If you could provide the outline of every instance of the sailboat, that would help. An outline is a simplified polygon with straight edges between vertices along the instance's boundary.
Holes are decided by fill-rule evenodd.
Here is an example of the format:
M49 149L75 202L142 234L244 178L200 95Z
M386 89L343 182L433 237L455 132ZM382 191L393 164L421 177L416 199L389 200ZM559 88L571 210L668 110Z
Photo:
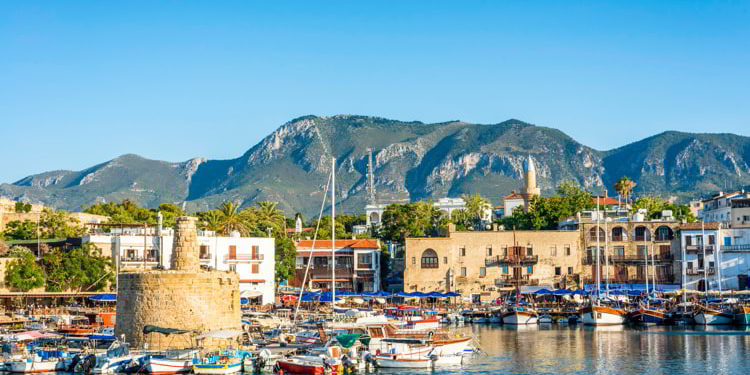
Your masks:
M715 253L717 268L719 296L719 304L709 304L708 295L709 291L708 272L705 262L706 258L705 239L705 226L702 221L702 230L701 247L703 251L704 267L705 302L703 305L697 305L694 317L696 323L700 325L723 325L732 324L734 319L734 314L729 310L721 306L721 266L719 248L715 249Z
M515 303L511 306L509 306L508 310L502 314L502 320L503 324L514 325L521 325L536 324L538 320L538 314L533 308L520 305L520 275L522 252L522 248L517 246L515 239L515 230L514 233L514 242L515 246L511 248L511 254L515 257L516 263L516 269L519 272L514 272L514 277L516 284L516 296Z
M600 222L599 199L597 199L597 208L596 212L597 218L596 222L597 226L596 237L597 244L596 249L596 275L597 282L596 299L590 305L583 308L579 311L582 322L586 325L619 325L624 323L627 313L624 309L614 306L603 305L601 299L601 270L600 234ZM605 228L605 246L604 253L606 258L607 237L609 237ZM609 278L607 278L607 293L607 298L609 294ZM608 267L608 257L606 263Z
M649 325L664 324L666 320L666 311L651 305L651 294L649 291L648 264L648 248L647 246L644 254L645 268L646 295L645 302L645 306L641 305L638 309L633 312L630 317L634 323L642 325ZM653 272L653 281L652 285L654 290L656 289L656 273L654 255L652 250L651 257L651 261Z

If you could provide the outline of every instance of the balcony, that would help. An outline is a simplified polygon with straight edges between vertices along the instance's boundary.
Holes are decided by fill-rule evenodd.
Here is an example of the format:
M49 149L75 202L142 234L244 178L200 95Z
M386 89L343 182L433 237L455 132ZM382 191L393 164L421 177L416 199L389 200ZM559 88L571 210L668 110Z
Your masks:
M145 259L142 257L137 257L133 256L135 257L124 257L120 258L120 262L123 263L145 263L158 263L160 258L156 257L146 257Z
M686 275L691 276L704 276L704 270L702 269L696 269L688 268L690 269L686 269ZM716 271L715 268L710 268L706 271L708 275L715 275Z
M640 255L613 255L609 257L609 263L624 263L637 264L645 262L644 256ZM673 260L673 256L670 254L660 254L658 255L654 255L653 258L650 256L648 257L648 261L650 264L652 260L655 262L670 262ZM604 261L604 259L601 260Z
M495 279L495 285L499 287L510 287L518 285L521 286L527 285L532 286L539 285L539 280L535 278L531 278L530 275L524 275L520 278L516 280L513 276L509 275Z
M210 253L203 253L199 255L199 259L201 263L210 263L212 257Z
M700 245L687 245L685 249L687 253L702 253L703 251L702 246ZM708 253L712 253L714 250L714 245L706 245L705 248L705 252Z
M332 267L319 265L314 267L311 271L312 275L312 279L331 279L333 276L333 271ZM337 279L342 278L351 278L354 273L353 268L345 266L339 267L338 265L335 269L335 276Z
M260 261L264 260L263 254L238 254L232 257L228 254L223 257L225 262L249 262Z
M523 256L519 257L505 256L501 256L485 257L485 264L487 267L494 266L513 264L529 265L538 263L538 258L537 254L532 256Z
M727 252L735 252L750 251L750 244L741 244L737 245L723 245L721 246L721 250Z

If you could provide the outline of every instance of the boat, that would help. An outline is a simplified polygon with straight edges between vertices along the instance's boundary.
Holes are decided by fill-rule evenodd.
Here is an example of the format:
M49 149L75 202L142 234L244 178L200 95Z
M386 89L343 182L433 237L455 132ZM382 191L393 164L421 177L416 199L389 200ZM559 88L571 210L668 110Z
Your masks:
M703 306L698 306L694 317L696 324L703 325L728 325L733 323L735 317L730 311L719 306L714 307L707 305L701 305Z
M538 320L538 314L532 309L520 306L513 306L507 311L502 315L503 324L514 325L519 325L536 324Z
M580 311L581 319L584 325L619 325L624 324L627 313L624 309L606 306L597 304L582 308Z
M72 361L72 357L66 351L58 350L35 349L30 356L6 362L6 371L13 373L37 373L63 371L67 371L69 366Z
M734 318L735 322L739 325L750 325L750 306L740 305L741 306L737 306L737 310L736 310Z
M191 370L198 375L223 375L236 373L242 371L245 359L249 354L245 352L230 351L218 351L210 353L191 365Z
M667 320L667 316L665 312L659 309L644 307L642 307L630 313L629 318L633 323L643 325L663 325Z
M124 372L126 368L130 367L131 363L138 361L145 354L131 354L129 348L129 344L116 341L108 348L106 354L95 356L95 363L91 371L92 373L99 374L107 374L120 373ZM86 372L82 367L80 371L75 372Z
M384 346L383 350L378 350L376 355L372 357L377 368L387 368L426 369L437 367L458 365L462 364L464 355L463 351L459 352L455 352L451 349L446 349L446 347L434 347L428 341L415 339L387 339L382 342Z
M172 374L187 373L193 370L193 359L198 355L199 351L198 349L187 349L183 350L172 350L168 351L163 354L149 355L144 358L143 364L141 372L152 374Z
M551 324L555 321L554 320L549 314L544 314L538 318L538 323L543 324Z

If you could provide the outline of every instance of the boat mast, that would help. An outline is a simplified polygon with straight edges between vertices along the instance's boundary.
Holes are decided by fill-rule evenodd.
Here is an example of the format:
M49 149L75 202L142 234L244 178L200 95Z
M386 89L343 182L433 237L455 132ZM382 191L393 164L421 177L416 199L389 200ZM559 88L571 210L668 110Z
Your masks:
M651 241L651 253L650 251L651 256L652 272L652 288L655 294L657 286L656 274L657 274L655 266L655 249L653 240L654 240L653 236L652 234ZM647 301L649 301L650 297L650 295L647 287Z
M701 245L703 256L704 264L703 262L704 276L704 292L705 300L708 301L708 292L709 288L707 275L708 271L706 266L707 258L706 260L705 239L705 224L703 220L701 222L701 229L702 233L701 238Z
M600 228L599 199L597 195L596 221L596 268L597 290L597 306L599 303L600 296L601 278L601 265L600 258L601 254L600 243Z
M714 253L716 272L718 279L718 284L719 298L720 304L722 299L722 291L721 260L721 255L720 250L721 246L719 241L721 237L721 227L720 223L716 233L716 239L714 245L715 246Z
M335 265L336 265L335 256L335 252L336 248L335 243L335 205L336 207L335 198L335 176L336 160L335 156L332 160L332 184L331 188L332 210L332 243L331 241L332 247L332 307L335 307L336 290Z
M606 286L605 288L607 297L609 294L609 285L610 281L609 276L609 263L608 248L609 244L608 235L608 227L606 215L606 208L605 213L604 223L605 229L604 228L605 236L605 244L604 248L605 260L605 268Z
M646 232L644 232L644 236L643 241L644 245L644 256L645 266L644 270L645 276L645 280L646 302L646 307L648 308L650 307L649 298L649 283L648 278L649 280L648 273L648 257L649 251L648 247L645 243L645 236Z

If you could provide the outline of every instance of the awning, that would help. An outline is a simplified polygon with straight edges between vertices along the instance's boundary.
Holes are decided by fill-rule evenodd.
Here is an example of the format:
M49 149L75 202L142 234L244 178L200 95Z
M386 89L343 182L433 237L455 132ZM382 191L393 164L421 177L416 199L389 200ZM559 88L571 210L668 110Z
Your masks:
M93 301L104 302L115 302L116 300L116 294L100 294L92 296L88 298Z
M200 339L209 338L224 339L231 339L241 335L245 332L241 330L228 329L221 330L205 333L200 335L195 338Z
M246 291L242 291L240 294L241 297L250 298L254 298L262 296L263 294L262 292L253 290L244 290Z
M192 331L179 329L169 328L165 328L152 325L147 325L143 327L143 334L156 333L161 333L166 335L175 334L184 334Z

